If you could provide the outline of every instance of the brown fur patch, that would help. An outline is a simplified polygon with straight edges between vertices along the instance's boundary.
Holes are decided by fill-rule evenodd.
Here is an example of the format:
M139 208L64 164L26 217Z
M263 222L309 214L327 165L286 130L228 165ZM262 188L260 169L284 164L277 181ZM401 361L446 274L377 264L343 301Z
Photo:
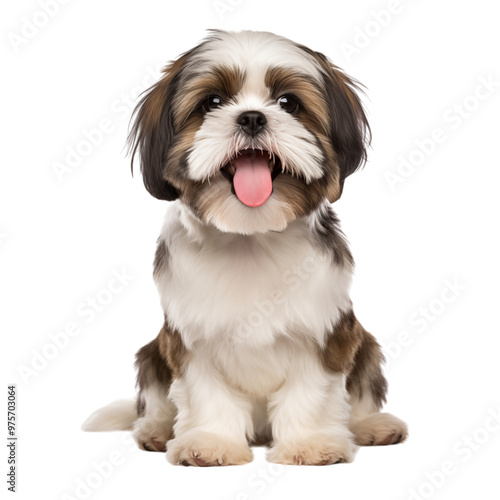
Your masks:
M168 365L172 372L172 375L174 379L181 376L186 366L189 357L189 353L182 341L180 334L177 330L169 327L166 322L159 335L159 348L164 358L166 358Z
M185 54L178 59L168 64L162 71L163 75L161 79L147 91L136 108L136 121L131 132L131 141L134 141L132 155L132 159L141 141L145 137L155 132L160 121L172 83L185 65L189 57L195 49Z
M188 53L175 61L171 62L162 69L163 77L153 86L149 90L144 97L138 111L141 129L140 134L145 135L152 133L157 126L164 108L166 99L173 80L179 73L184 66L188 58Z
M316 130L319 134L328 135L330 128L327 103L321 86L309 75L297 73L297 71L285 68L270 68L267 72L265 78L265 84L270 90L272 99L275 100L285 94L290 94L296 97L299 101L300 105L296 115L310 129Z
M387 386L387 382L382 372L382 365L385 360L379 344L373 335L370 334L359 325L363 333L362 338L362 342L356 354L354 362L354 367L347 378L346 387L350 394L360 399L366 394L370 394L377 408L380 409L386 400Z
M174 107L174 127L175 135L168 151L163 170L163 178L177 189L181 197L187 204L191 204L195 194L204 188L204 183L193 181L187 178L187 154L194 142L195 135L203 123L204 114L200 107L206 97L210 95L220 95L224 100L228 100L238 93L243 84L244 76L239 70L226 67L215 68L209 73L192 77L178 91L179 96Z
M286 68L271 68L266 72L265 83L271 93L271 97L275 100L285 94L291 94L299 100L299 109L294 115L316 138L317 143L323 153L324 159L323 178L314 182L321 186L321 194L324 199L325 195L329 200L336 200L340 195L339 180L340 176L336 153L333 148L330 138L332 132L332 122L330 114L330 105L327 99L328 94L323 87L323 82L318 82L311 77ZM313 192L317 188L313 183L309 186Z
M135 121L130 131L128 142L132 158L132 169L135 155L139 152L141 163L141 169L144 183L149 192L158 199L173 200L177 198L179 193L173 185L164 180L164 165L167 153L175 134L173 127L172 112L172 104L184 70L191 55L200 49L196 47L168 65L163 71L163 77L144 94L134 112Z
M324 176L319 182L323 183L327 199L332 203L338 199L341 195L340 178L340 171L336 153L333 149L330 139L327 137L319 134L317 138L325 155L325 164L327 167L324 172Z
M294 213L295 217L300 217L308 214L318 206L325 198L325 187L321 180L313 180L310 184L306 184L303 180L299 179L288 174L280 174L273 183L274 187L274 193L278 196L290 206Z
M137 406L138 416L144 415L145 403L142 397L142 391L151 385L158 384L167 388L170 386L172 379L172 372L167 363L166 359L162 354L159 348L159 336L143 347L137 352L136 357L135 365L138 371L137 378L137 384L139 391L137 401Z
M193 144L196 133L203 123L203 115L200 113L193 113L186 121L183 125L181 131L173 138L171 146L168 150L162 173L164 179L176 187L181 197L190 189L199 189L203 184L192 180L187 177L188 170L187 167L187 154Z
M314 238L321 250L327 253L331 253L336 264L341 266L348 265L353 266L355 263L337 217L330 204L328 204L321 207L317 215L311 228Z
M153 267L154 268L153 273L154 275L158 275L161 271L164 266L168 263L169 257L169 253L168 249L164 240L158 239L155 255Z
M186 121L200 106L209 95L217 95L223 98L223 100L229 100L239 92L243 84L245 76L239 69L221 66L214 68L209 73L197 74L188 80L188 82L181 86L174 108L174 121L175 127L178 131L182 129Z
M343 314L333 331L328 337L326 345L321 353L323 364L327 370L337 373L344 373L347 377L346 386L349 393L359 399L366 393L370 394L379 409L385 401L385 397L387 390L387 383L381 369L384 359L379 345L375 338L363 328L352 311Z
M297 45L297 47L307 53L317 61L322 70L324 92L327 105L325 111L329 117L329 137L336 155L340 175L339 176L336 189L332 189L328 200L333 203L341 194L345 178L357 170L366 160L366 149L371 139L371 131L360 99L358 95L362 86L354 79L345 74L340 68L335 65L325 56L302 45Z
M177 330L170 328L166 321L163 327L155 339L137 351L135 365L138 371L137 380L137 385L139 389L137 401L137 409L139 417L144 414L145 406L145 402L142 396L142 391L155 384L161 386L167 392L173 380L181 375L184 369L188 357L188 353Z
M363 334L361 325L357 321L352 311L342 314L340 321L336 324L334 330L328 337L325 347L322 352L322 360L325 367L330 371L343 373L347 375L351 372L354 366L355 357L362 343L362 338Z

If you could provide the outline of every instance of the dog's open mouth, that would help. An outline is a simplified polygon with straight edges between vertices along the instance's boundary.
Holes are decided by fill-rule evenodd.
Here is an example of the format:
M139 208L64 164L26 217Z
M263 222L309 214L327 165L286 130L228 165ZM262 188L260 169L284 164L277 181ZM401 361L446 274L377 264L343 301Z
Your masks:
M246 149L241 151L221 168L221 172L224 176L232 185L233 192L242 203L250 207L257 207L263 205L269 198L273 191L273 181L281 171L282 165L278 156L265 150Z

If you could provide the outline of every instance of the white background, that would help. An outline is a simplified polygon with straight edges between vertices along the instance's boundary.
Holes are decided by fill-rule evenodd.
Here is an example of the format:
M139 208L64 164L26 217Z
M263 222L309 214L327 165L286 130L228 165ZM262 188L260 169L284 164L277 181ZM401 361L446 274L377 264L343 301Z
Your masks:
M7 382L18 384L18 499L201 498L223 500L325 498L359 499L498 498L498 454L500 415L498 345L499 249L498 229L500 80L498 15L491 1L324 1L221 0L218 11L212 1L68 1L42 27L25 27L28 22L44 23L40 2L33 0L4 4L2 18L2 157L0 191L0 295L4 402ZM163 318L151 275L154 250L165 206L148 195L138 174L132 179L124 147L131 108L130 100L152 83L160 66L195 45L209 28L270 30L323 52L367 87L366 105L374 137L367 167L347 180L343 198L335 205L358 265L352 295L358 318L384 345L389 361L386 372L390 385L388 410L409 421L411 436L404 446L361 448L353 464L327 467L286 467L269 465L258 448L252 465L210 469L172 467L161 454L138 451L125 433L82 433L79 426L89 413L112 400L134 396L134 353L157 334ZM107 131L75 168L58 178L53 165L65 163L69 148L84 148L85 135L103 124ZM105 290L115 271L130 276L122 291L111 296ZM392 190L386 174L396 174L403 157L415 164ZM56 351L52 339L71 323L80 330ZM91 318L86 301L97 296L111 301ZM96 464L114 459L114 465L96 473ZM417 141L426 144L427 154L418 153ZM442 143L430 144L435 128ZM7 447L0 459L7 471ZM481 79L494 82L488 92ZM426 320L420 308L430 308Z

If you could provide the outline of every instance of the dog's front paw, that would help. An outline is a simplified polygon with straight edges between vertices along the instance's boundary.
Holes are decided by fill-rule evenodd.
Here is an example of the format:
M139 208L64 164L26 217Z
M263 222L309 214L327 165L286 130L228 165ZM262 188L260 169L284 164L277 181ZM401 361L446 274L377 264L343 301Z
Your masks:
M350 425L350 429L355 436L355 440L358 445L363 446L384 445L397 444L404 441L408 435L408 430L407 425L403 421L391 414L387 413L375 413L367 417Z
M169 462L175 465L190 465L204 467L213 466L242 465L251 462L253 457L252 452L245 439L237 442L222 436L206 432L196 431L192 431L175 438L168 443L167 458Z
M332 436L323 434L315 435L292 442L277 442L268 452L267 459L272 462L289 465L327 465L352 461L356 452L356 448L349 437L341 436Z

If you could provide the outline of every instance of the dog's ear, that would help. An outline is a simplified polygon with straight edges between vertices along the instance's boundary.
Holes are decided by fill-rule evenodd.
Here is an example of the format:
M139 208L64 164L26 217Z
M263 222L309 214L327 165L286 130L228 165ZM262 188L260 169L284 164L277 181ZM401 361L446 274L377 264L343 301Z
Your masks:
M327 57L315 51L313 54L320 64L322 68L323 77L330 120L330 140L337 157L337 161L339 172L337 189L331 189L330 202L336 201L341 195L345 179L365 163L367 154L366 150L371 140L371 132L362 103L358 95L361 90L361 86L358 82L347 75L330 61Z
M139 153L142 175L145 186L152 195L159 199L172 201L179 197L179 191L165 179L164 168L167 153L172 143L175 134L173 118L173 102L179 82L181 72L189 55L187 53L164 68L162 78L145 92L134 111L132 118L134 122L129 134L128 141L132 159L132 171L135 154Z

